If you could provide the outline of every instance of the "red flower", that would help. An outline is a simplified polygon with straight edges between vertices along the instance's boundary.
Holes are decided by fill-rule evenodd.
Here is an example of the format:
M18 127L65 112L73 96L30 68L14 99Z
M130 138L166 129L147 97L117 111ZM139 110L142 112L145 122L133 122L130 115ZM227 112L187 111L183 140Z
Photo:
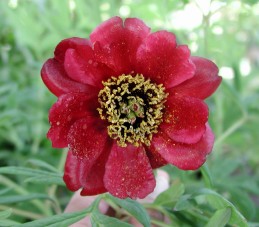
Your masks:
M65 166L64 180L68 188L73 191L82 188L81 195L91 195L108 192L120 198L143 198L154 190L155 184L152 169L168 164L172 164L183 170L193 170L199 168L205 161L207 155L211 152L214 141L214 136L208 124L208 108L203 100L212 94L221 82L216 65L207 59L196 57L191 57L188 47L184 45L178 45L174 34L166 31L160 31L151 33L149 28L139 19L129 18L124 21L118 17L113 17L96 28L90 36L89 40L81 38L71 38L61 41L55 49L54 57L46 61L41 72L42 79L51 92L59 98L50 110L49 119L51 126L47 136L51 140L54 148L70 147Z

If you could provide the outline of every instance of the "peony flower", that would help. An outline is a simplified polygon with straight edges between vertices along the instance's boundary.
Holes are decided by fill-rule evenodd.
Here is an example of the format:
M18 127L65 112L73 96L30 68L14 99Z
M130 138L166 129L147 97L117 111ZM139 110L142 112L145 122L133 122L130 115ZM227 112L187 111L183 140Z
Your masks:
M203 100L212 94L217 88L221 82L216 65L209 60L199 57L191 57L187 46L177 44L175 35L167 31L150 32L150 28L145 25L141 20L134 18L129 18L124 21L118 17L114 17L100 24L91 34L89 39L75 37L63 40L57 46L54 53L54 58L48 59L43 66L41 73L42 79L51 92L59 98L50 110L49 119L51 126L47 135L55 148L69 148L65 166L64 180L69 190L75 191L82 188L81 195L93 195L108 192L119 198L143 198L153 191L156 184L152 169L171 164L183 170L195 170L201 166L212 149L214 141L214 135L208 123L208 108Z

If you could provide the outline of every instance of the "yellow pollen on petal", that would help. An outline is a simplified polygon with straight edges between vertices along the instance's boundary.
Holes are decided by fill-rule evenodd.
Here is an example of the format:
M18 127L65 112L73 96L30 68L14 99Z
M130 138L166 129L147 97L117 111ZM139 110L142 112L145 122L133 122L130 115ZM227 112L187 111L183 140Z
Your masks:
M162 84L158 85L150 81L150 79L145 79L142 74L138 74L135 76L124 74L118 77L112 77L103 83L104 87L98 94L98 100L100 104L100 108L97 109L100 115L100 118L108 121L109 125L107 129L109 136L117 141L118 145L122 147L126 147L128 143L138 146L142 144L149 146L152 139L153 134L157 133L158 127L163 120L163 116L164 104L168 95L165 91L165 89Z

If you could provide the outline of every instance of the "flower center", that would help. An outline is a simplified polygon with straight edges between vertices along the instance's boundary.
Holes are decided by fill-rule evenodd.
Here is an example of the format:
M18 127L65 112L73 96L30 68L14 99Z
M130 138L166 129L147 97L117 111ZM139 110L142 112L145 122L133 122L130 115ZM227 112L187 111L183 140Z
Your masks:
M119 146L125 147L129 143L138 146L142 144L149 146L153 134L157 132L158 127L162 120L164 105L168 94L165 93L165 89L162 84L158 85L154 83L151 83L150 79L146 80L140 73L135 76L124 74L118 77L112 77L105 82L103 82L104 88L99 92L98 99L100 106L98 109L101 119L106 120L110 123L108 127L108 133L111 138L116 139Z

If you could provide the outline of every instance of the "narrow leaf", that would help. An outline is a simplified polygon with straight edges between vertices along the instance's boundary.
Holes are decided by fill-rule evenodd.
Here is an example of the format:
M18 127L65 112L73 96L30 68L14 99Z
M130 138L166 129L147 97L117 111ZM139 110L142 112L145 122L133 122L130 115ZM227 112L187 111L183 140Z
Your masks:
M0 204L7 204L20 202L27 201L35 199L43 199L54 200L52 199L48 196L44 194L31 194L27 195L7 196L1 196L0 199Z
M252 222L248 222L248 226L251 227L259 227L259 223L257 222L258 223Z
M11 191L13 189L9 188L3 188L5 189L0 190L0 195L2 195Z
M0 169L0 173L9 174L19 175L32 176L51 176L60 177L61 175L60 173L56 173L40 170L38 170L30 168L20 167L11 166L9 167L1 167Z
M245 191L238 188L235 188L229 187L228 193L229 192L231 196L231 199L240 210L243 215L249 220L253 220L256 214L256 206L251 197Z
M50 227L57 227L70 226L70 225L75 223L86 217L86 214L82 214L82 215L77 216L73 218L70 218L60 222L49 225L47 226Z
M187 194L182 196L181 196L177 202L176 203L174 209L176 211L180 211L188 209L192 209L193 208L193 204L190 202L194 199L190 196L192 195Z
M86 216L91 210L90 208L77 212L69 213L65 213L37 220L23 224L17 225L14 227L44 227L49 226L54 227L67 226L80 220Z
M47 176L41 177L37 176L36 177L32 177L25 180L25 182L31 182L41 184L56 184L61 186L65 186L65 184L62 178L63 177Z
M150 226L150 219L146 211L141 204L134 200L128 198L123 200L121 199L116 198L110 195L106 195L108 196L108 198L121 207L133 216L145 227L148 226L146 227Z
M98 227L102 226L109 227L131 227L133 226L129 224L112 217L107 216L99 213L100 212L93 212L91 215L91 223L93 227Z
M215 227L215 226L219 227L223 227L229 222L231 215L231 208L227 207L216 211L214 215L211 218L205 227Z
M2 219L4 220L0 220L0 226L3 227L4 227L14 226L20 223L17 222L12 220L6 219Z
M185 189L183 184L179 181L175 183L169 188L165 191L158 195L159 196L155 199L154 203L158 205L167 205L174 206L175 204L183 194Z
M55 173L59 173L58 169L51 165L46 162L45 162L41 160L35 159L31 159L27 161L29 162L27 163L30 163L34 165L39 167L44 168Z
M200 168L206 187L211 188L213 187L213 183L211 174L209 169L206 163Z
M1 211L0 214L0 219L7 219L12 213L12 209L6 209L8 210Z
M209 201L214 208L219 209L230 207L231 209L231 215L230 219L229 224L236 225L240 227L246 227L248 226L247 221L244 217L237 209L233 204L221 195L214 191L209 189L202 189L193 194L193 196L204 195L206 195L207 196Z

